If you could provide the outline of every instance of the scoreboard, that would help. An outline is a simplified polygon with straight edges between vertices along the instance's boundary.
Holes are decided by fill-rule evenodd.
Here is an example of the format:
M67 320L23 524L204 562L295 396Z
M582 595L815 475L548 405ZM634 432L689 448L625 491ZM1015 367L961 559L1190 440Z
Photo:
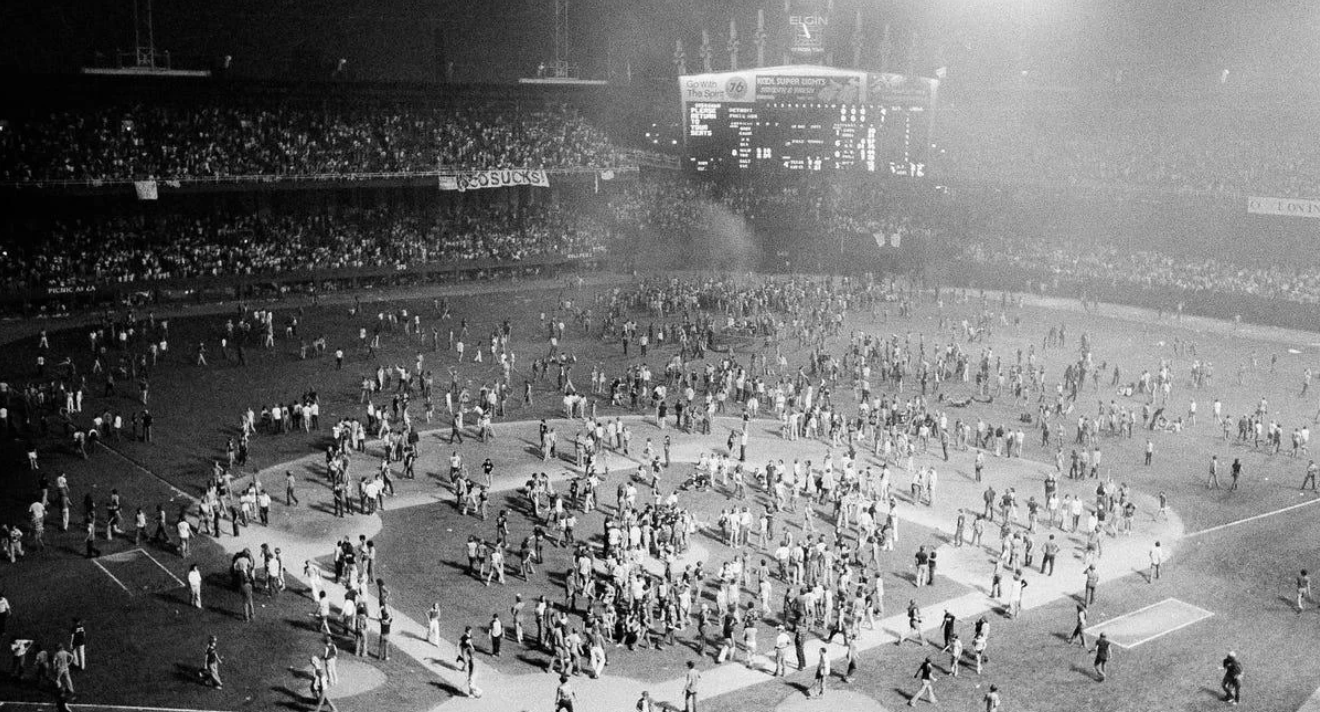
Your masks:
M929 138L929 113L924 106L892 106L857 104L736 104L713 102L694 102L685 106L686 162L691 169L701 172L756 170L810 171L861 171L908 177L923 177Z
M925 176L926 150L929 146L934 80L919 80L912 91L909 79L895 75L877 75L818 67L797 66L718 75L685 76L683 111L686 165L696 172L814 172L853 171L917 178ZM886 87L906 88L902 93Z

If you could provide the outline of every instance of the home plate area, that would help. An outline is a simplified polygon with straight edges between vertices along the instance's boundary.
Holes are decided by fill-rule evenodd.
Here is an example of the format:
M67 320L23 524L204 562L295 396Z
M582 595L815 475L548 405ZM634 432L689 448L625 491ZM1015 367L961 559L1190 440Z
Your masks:
M1109 620L1086 629L1087 634L1094 637L1104 632L1112 643L1122 648L1129 649L1212 616L1212 612L1170 597L1165 600Z

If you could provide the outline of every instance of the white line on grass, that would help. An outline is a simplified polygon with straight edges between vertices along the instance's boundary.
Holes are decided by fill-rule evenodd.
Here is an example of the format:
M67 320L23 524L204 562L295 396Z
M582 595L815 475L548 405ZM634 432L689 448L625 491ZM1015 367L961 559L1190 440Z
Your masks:
M117 577L108 570L100 561L94 559L91 561L116 583L132 596L132 591Z
M142 552L142 549L138 548L112 554L106 554L97 558L97 561L126 562L136 559L138 553Z
M1206 534L1269 517L1314 504L1320 501L1320 497L1272 511L1256 515L1184 535L1184 538L1190 538Z
M1150 609L1170 603L1176 604L1184 610L1196 611L1201 614L1181 624L1167 628L1148 637L1127 645L1120 643L1115 639L1110 639L1114 644L1125 649L1130 649L1187 626L1213 616L1213 613L1202 608L1171 597L1108 620L1087 629L1088 633L1094 636L1104 629L1109 627L1120 621L1140 614Z
M174 579L179 586L183 586L185 584L166 567L162 564L152 555L144 549L139 548L133 551L139 552L153 562L162 570L173 579Z
M196 498L180 489L166 479L155 472L147 468L118 450L103 443L98 439L97 444L112 454L163 483L168 487L177 495L193 502L198 502Z
M186 708L112 705L84 703L68 704L71 709L102 710L112 710L128 712L227 712L220 710L213 710ZM56 709L55 703L38 702L0 702L0 708L16 705L25 708Z
M1139 614L1152 608L1166 604L1170 602L1181 602L1177 599L1170 597L1158 602L1151 604L1100 623L1092 628L1096 628L1112 624L1116 622Z
M1119 646L1127 649L1134 648L1145 643L1191 625L1212 616L1213 614L1203 609L1198 609L1202 614L1183 623L1166 629L1155 634L1126 646Z

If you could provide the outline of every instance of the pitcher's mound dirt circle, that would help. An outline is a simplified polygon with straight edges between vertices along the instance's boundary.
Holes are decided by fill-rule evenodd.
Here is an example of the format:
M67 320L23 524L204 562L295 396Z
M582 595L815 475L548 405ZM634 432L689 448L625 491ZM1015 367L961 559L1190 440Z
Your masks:
M337 659L338 683L330 687L331 699L339 699L363 694L384 685L387 679L384 673L367 661L343 655L341 650L341 654ZM313 675L311 666L309 664L299 671L299 676L304 682L304 693Z

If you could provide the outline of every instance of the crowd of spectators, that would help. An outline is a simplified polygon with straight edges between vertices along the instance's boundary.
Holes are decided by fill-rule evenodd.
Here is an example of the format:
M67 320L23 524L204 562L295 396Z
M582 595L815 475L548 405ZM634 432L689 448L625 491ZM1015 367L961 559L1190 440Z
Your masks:
M1016 270L1035 275L1046 275L1066 281L1188 292L1247 295L1274 300L1320 305L1320 269L1299 265L1246 266L1212 258L1197 259L1181 258L1146 250L1129 250L1111 245L1065 245L1032 238L999 235L981 237L962 246L961 257L975 264Z
M881 237L887 243L901 243L905 237L934 235L933 214L920 209L922 203L909 192L901 199L889 194L885 186L874 183L807 185L798 183L764 186L753 184L716 185L678 179L641 181L609 198L612 216L621 230L636 229L661 235L684 233L708 224L713 210L753 223L782 223L790 219L797 224L810 225L817 236L857 233Z
M1148 249L1130 250L1126 246L1089 241L1084 245L1070 244L1003 230L988 230L958 219L958 234L972 234L973 240L948 240L941 249L932 251L931 259L960 258L976 264L1078 281L1186 292L1206 292L1230 295L1249 295L1274 300L1312 304L1320 303L1320 268L1299 264L1247 266L1222 258L1175 256ZM900 245L916 235L931 241L946 231L947 212L912 194L899 198L872 184L809 186L798 184L771 188L723 187L673 180L644 182L611 197L610 204L619 229L637 226L652 232L680 232L698 227L714 205L750 220L787 208L804 215L807 222L819 226L820 234L861 233L879 238L888 245Z
M183 105L140 103L58 110L31 110L8 116L0 137L0 182L163 180L210 178L430 172L443 168L527 168L608 167L618 163L618 151L606 135L569 106L510 108L506 105L430 106L367 103L316 107L284 105L205 102ZM937 174L945 179L1110 189L1308 198L1320 196L1320 151L1309 138L1311 112L1303 108L1220 106L1202 103L1117 106L1085 100L1069 106L1023 108L1004 102L983 105L955 104L939 107Z
M384 207L327 213L257 214L223 211L206 214L165 213L82 219L62 219L23 225L6 243L6 259L0 266L0 283L11 289L145 282L180 278L264 274L316 269L392 267L398 269L433 262L516 261L545 256L575 259L606 253L616 236L644 234L659 239L682 236L706 226L715 212L734 220L776 219L777 212L792 213L826 231L858 231L885 236L932 232L915 214L899 210L894 201L879 200L874 189L724 188L678 179L649 179L625 183L594 200L600 210L544 204L510 210L499 204L470 203L454 210Z
M472 208L450 215L397 208L380 208L329 215L284 215L259 217L248 214L220 213L204 216L123 217L90 221L57 221L37 228L41 236L10 247L0 269L0 283L12 287L60 287L159 280L190 277L265 274L303 270L378 267L404 268L422 263L488 260L511 262L545 256L576 258L593 256L605 250L606 224L566 211L540 206L518 210Z
M1002 107L941 107L939 118L940 176L953 179L1076 187L1099 191L1110 189L1241 196L1258 195L1300 198L1320 198L1320 151L1309 138L1309 120L1277 108L1213 107L1194 104L1183 106L1104 108L1092 106L1024 110Z
M908 244L915 235L935 243L929 259L961 259L970 263L1070 281L1175 291L1242 295L1307 304L1320 303L1320 269L1302 264L1245 266L1226 257L1177 257L1146 247L1139 250L1099 243L1078 246L960 221L957 240L940 241L941 233L950 232L948 213L912 193L900 196L882 186L854 184L717 185L674 177L649 177L620 183L574 207L545 203L522 209L471 202L455 209L383 207L327 213L262 215L227 213L51 221L11 240L0 273L0 284L12 288L135 282L187 277L243 275L316 269L393 267L397 270L424 263L490 260L508 262L545 256L575 258L602 255L640 234L661 239L697 235L716 215L748 223L772 224L790 215L821 237L858 232L888 246Z
M224 177L428 172L443 168L529 168L604 167L615 165L616 150L605 135L569 107L515 110L500 108L425 108L401 105L322 108L281 107L133 105L62 111L11 117L0 135L0 182L34 182L58 180L170 180Z

